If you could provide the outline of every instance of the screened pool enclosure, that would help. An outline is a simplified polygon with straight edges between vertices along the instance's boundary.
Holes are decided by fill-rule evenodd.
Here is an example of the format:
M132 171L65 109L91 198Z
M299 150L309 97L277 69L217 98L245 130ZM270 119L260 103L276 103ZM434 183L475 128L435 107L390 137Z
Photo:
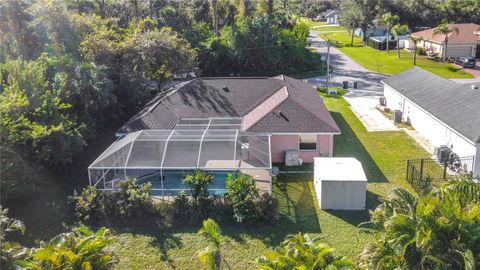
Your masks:
M266 191L271 191L271 170L270 135L241 131L242 120L235 118L214 118L210 119L183 119L179 121L173 130L143 130L127 134L117 140L90 165L88 169L90 185L95 185L100 190L110 191L118 188L118 183L126 178L136 178L139 183L152 182L152 195L159 196L174 196L181 190L186 190L183 181L185 175L197 169L208 171L214 176L214 182L209 186L209 190L212 195L225 193L225 181L228 174L244 173L254 177L258 189Z

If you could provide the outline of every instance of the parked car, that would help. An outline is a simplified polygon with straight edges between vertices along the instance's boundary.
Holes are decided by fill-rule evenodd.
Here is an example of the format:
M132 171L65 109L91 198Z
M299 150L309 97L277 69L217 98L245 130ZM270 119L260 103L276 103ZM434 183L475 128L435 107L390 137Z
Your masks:
M476 62L475 58L471 57L461 57L455 60L455 64L459 65L463 67L471 68L475 68L476 64Z

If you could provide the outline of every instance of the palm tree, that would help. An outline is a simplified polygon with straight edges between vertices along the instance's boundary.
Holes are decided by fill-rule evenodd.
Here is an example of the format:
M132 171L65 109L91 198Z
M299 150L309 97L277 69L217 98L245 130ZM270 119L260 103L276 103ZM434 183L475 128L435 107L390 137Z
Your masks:
M399 18L399 16L397 15L393 15L392 13L388 12L384 14L383 14L380 20L386 26L387 30L387 39L386 48L387 54L389 51L390 32L392 27L392 26L396 24L398 22Z
M19 232L23 234L25 230L24 224L19 220L7 217L8 209L3 209L0 204L0 269L15 269L26 255L26 249L16 242L6 241L6 234L10 232Z
M223 258L222 260L221 247L226 241L226 238L222 234L220 227L215 221L211 219L207 219L202 222L202 226L198 233L206 237L213 245L207 247L203 250L197 252L197 256L201 263L206 266L210 269L215 270L222 270L222 261L229 266Z
M458 34L459 33L459 29L452 24L442 23L436 27L433 32L433 36L440 35L440 34L445 36L444 41L444 48L442 57L442 61L445 61L447 56L448 40L449 35L452 33Z
M67 269L87 269L106 270L111 268L114 262L113 255L110 251L105 251L106 247L113 242L115 238L113 237L108 229L102 227L97 232L93 232L86 227L82 226L77 228L70 232L61 234L53 238L48 243L42 243L40 248L34 250L34 254L32 258L27 261L24 265L30 269L50 269L54 270Z
M287 236L284 242L276 250L267 252L256 260L259 265L258 269L267 270L308 269L355 269L353 262L343 257L338 257L333 254L334 249L307 234L296 233L298 234Z
M375 232L376 240L366 246L360 257L361 267L372 269L472 269L480 267L480 262L474 259L480 257L480 237L472 237L472 235L478 236L480 217L480 185L470 180L466 181L452 181L438 190L434 190L419 198L403 189L394 189L376 210L371 213L371 221L359 224L359 232Z
M408 25L402 24L404 25L398 24L397 24L393 26L391 30L393 35L396 37L397 43L397 50L398 58L400 58L400 54L399 39L401 35L405 35L407 34L409 30Z
M413 57L414 61L414 66L416 66L416 58L417 50L417 46L420 41L423 41L423 39L424 38L420 37L409 36L409 38L414 44L414 59Z

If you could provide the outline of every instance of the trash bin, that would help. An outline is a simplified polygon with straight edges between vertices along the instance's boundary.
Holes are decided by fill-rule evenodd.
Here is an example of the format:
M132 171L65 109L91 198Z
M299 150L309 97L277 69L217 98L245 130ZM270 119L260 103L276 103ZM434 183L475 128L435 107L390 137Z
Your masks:
M354 89L358 89L358 82L354 82L353 85Z
M348 87L348 81L343 81L343 89L348 89L349 85Z

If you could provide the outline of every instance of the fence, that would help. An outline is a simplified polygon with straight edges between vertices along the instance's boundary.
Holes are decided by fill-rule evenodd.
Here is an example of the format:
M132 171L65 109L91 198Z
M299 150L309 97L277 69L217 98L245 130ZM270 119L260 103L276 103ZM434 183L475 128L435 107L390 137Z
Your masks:
M419 191L424 190L430 185L432 181L439 180L446 180L453 176L466 175L471 174L474 164L474 156L470 157L464 157L453 159L438 160L434 159L416 159L407 161L406 179L412 186L415 190Z

